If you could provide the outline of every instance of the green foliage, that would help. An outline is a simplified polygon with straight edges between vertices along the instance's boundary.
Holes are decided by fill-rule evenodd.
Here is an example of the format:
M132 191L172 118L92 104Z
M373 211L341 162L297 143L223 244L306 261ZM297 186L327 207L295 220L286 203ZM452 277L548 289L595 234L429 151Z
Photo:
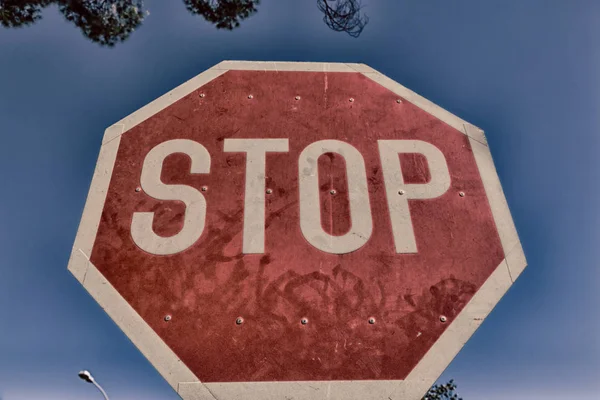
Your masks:
M187 9L193 14L202 15L205 20L214 24L219 29L224 29L231 30L240 26L240 21L246 19L257 11L256 7L260 2L260 0L184 0Z
M144 17L142 9L144 0L0 0L0 25L9 28L21 27L32 24L41 19L43 9L51 4L56 4L59 10L67 20L79 27L84 35L94 42L107 46L113 46L117 43L125 40L141 23Z
M127 39L142 23L147 14L143 9L143 0L0 0L0 25L10 29L30 25L41 19L43 9L54 3L66 19L76 25L89 40L104 46L112 46ZM219 29L232 30L240 26L241 22L256 13L261 0L183 0L188 11L195 15L199 15ZM360 14L362 8L360 0L317 0L317 5L324 15L323 20L330 29L340 32L344 32L353 37L358 37L368 22L368 17Z
M144 17L142 0L58 0L59 10L64 15L67 20L72 22L79 27L85 36L94 42L107 46L113 46L117 43L126 40L129 36L142 22Z
M431 387L422 399L423 400L462 400L455 391L457 387L453 380L451 380L443 385L437 384Z
M21 27L32 24L40 19L42 9L54 1L52 0L0 0L0 25L9 28Z

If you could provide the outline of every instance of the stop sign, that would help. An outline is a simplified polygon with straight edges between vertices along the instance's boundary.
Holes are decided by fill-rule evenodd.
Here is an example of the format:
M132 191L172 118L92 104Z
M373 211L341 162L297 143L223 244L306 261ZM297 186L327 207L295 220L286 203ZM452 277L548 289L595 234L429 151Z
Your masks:
M440 108L364 64L227 62L209 69L107 129L69 265L70 270L183 399L418 399L426 392L527 264L482 131Z

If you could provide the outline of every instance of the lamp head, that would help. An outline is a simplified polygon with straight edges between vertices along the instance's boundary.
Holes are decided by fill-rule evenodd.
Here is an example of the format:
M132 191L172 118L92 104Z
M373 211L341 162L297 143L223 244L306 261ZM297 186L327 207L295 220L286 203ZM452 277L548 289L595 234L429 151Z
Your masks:
M91 383L95 380L94 379L90 372L86 370L83 370L79 372L78 375L81 379L89 383Z

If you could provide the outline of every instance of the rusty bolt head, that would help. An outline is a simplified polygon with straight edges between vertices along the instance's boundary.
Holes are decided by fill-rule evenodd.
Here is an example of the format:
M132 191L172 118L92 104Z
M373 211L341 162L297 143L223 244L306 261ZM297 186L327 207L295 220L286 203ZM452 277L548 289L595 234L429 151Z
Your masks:
M375 319L376 318L372 317L368 319L369 324L375 324Z
M459 196L461 197L465 197L465 193L461 191L460 193L459 191Z
M141 187L136 187L135 190L135 192L141 192Z
M308 323L308 319L306 318L302 318L301 320L301 324L304 325L306 325Z
M273 192L273 190L269 188L267 189L266 190L267 195L268 194L272 194Z
M168 322L169 321L170 321L172 317L170 316L172 315L166 315L164 318L164 320Z
M236 320L236 324L239 325L241 325L244 321L242 317L238 317Z
M445 322L447 321L447 317L442 315L441 317L440 315L440 320L441 322Z

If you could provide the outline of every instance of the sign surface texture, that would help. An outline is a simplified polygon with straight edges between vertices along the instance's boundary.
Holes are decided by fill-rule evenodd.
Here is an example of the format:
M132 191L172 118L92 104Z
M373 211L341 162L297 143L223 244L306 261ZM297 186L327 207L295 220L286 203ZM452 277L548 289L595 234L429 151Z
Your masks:
M362 64L292 63L223 61L107 129L68 268L184 399L418 399L425 393L527 265L482 131Z

